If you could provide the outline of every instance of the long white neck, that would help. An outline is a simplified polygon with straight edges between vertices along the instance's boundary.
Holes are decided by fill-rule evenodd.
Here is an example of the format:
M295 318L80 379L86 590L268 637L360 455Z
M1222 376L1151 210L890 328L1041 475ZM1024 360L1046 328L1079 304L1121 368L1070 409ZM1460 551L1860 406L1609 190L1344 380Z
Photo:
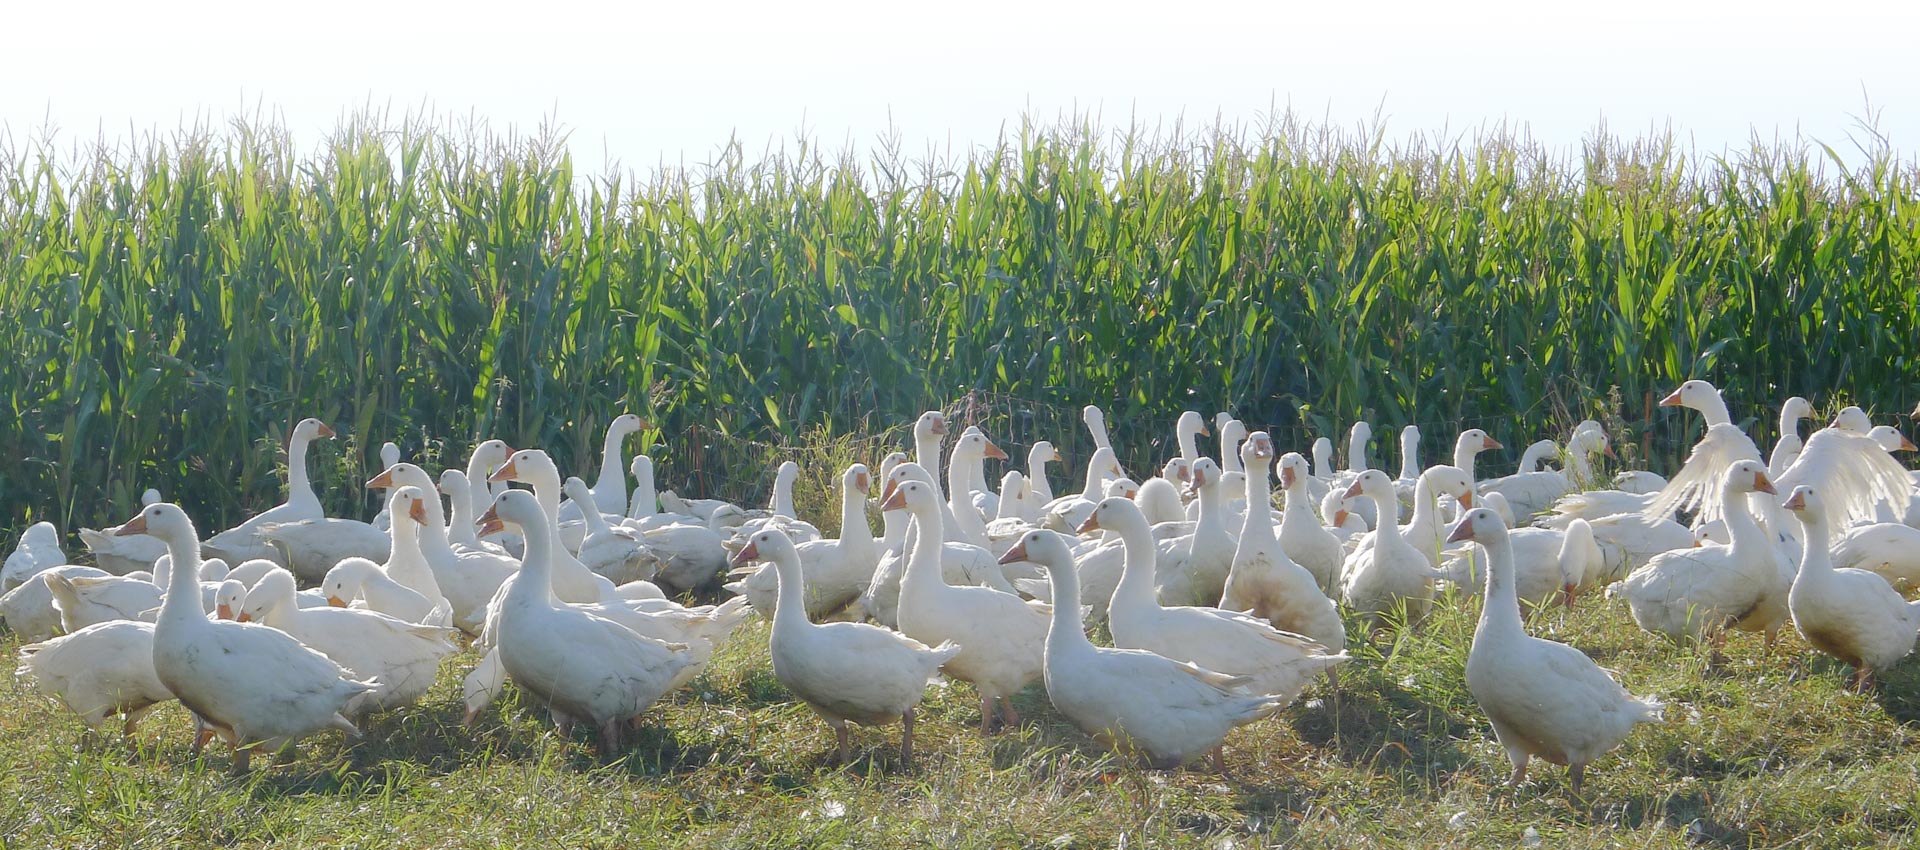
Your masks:
M1435 523L1436 504L1431 485L1424 475L1415 480L1412 515L1407 525L1411 528L1426 528ZM1385 525L1391 523L1383 516L1380 524Z
M321 512L321 505L311 483L307 466L307 457L310 438L297 434L290 442L288 452L289 473L288 484L288 504L316 513Z
M922 467L930 472L942 469L941 460L941 435L928 432L924 433L916 430L915 443L916 462ZM938 481L935 486L938 492Z
M518 606L552 607L554 601L552 578L553 566L553 549L558 548L553 540L554 534L542 521L524 524L521 529L526 545L519 575L508 592L507 603Z
M1096 456L1088 465L1085 475L1081 497L1092 500L1097 500L1103 497L1105 486L1107 480L1105 466L1099 462L1100 458Z
M1036 445L1029 453L1028 460L1027 477L1030 489L1034 497L1034 505L1045 504L1054 498L1047 475L1046 468L1051 456L1045 453L1051 451L1050 447Z
M1364 494L1375 502L1377 511L1376 544L1389 540L1402 540L1402 531L1398 523L1398 507L1397 500L1389 489L1385 495L1370 493ZM1431 502L1431 495L1426 501Z
M1240 538L1240 547L1246 547L1256 544L1277 543L1270 504L1270 476L1271 458L1253 457L1242 458L1245 468L1245 489L1246 508ZM1265 546L1266 551L1273 551L1276 546ZM1290 495L1288 499L1290 509L1292 500ZM1206 507L1203 501L1202 510Z
M950 494L948 498L946 518L952 520L955 526L952 530L958 532L965 541L985 540L986 534L985 523L971 501L971 489L968 485L970 478L969 467L982 465L983 459L973 451L962 451L957 447L950 455L948 478Z
M1128 524L1117 531L1122 541L1124 555L1122 576L1115 591L1108 610L1125 606L1139 607L1157 605L1155 577L1157 555L1149 529L1144 522Z
M1730 540L1730 550L1741 555L1762 551L1770 539L1761 529L1748 506L1747 493L1737 491L1732 487L1723 485L1720 495L1721 515L1728 529Z
M1503 536L1496 541L1481 543L1489 554L1483 607L1475 635L1475 642L1491 637L1496 640L1513 638L1524 635L1519 608L1511 542Z
M1471 441L1462 439L1456 442L1453 458L1454 465L1465 471L1470 480L1474 479L1474 461L1481 449L1474 447Z
M495 470L487 461L480 451L476 450L470 458L466 473L471 486L469 497L469 511L472 516L479 516L508 485L503 482L497 483L489 482L489 478Z
M633 464L632 469L636 482L628 508L628 516L633 519L644 519L656 515L658 498L652 466L650 462Z
M1702 414L1708 426L1724 424L1731 424L1730 412L1720 392L1715 389L1698 409Z
M1190 462L1199 460L1200 456L1197 447L1197 431L1183 425L1177 429L1177 440L1183 458Z
M1366 471L1370 468L1367 456L1367 446L1370 435L1359 430L1355 430L1350 433L1348 452L1348 471L1357 473Z
M1410 480L1417 479L1421 472L1418 461L1419 443L1419 435L1415 432L1403 430L1400 440L1401 462L1399 477L1404 480Z
M1829 549L1829 531L1826 519L1816 511L1803 512L1803 548L1797 581L1810 575L1824 575L1834 572Z
M1050 657L1067 652L1092 650L1092 644L1085 635L1079 601L1079 587L1075 565L1069 559L1064 563L1049 564L1047 570L1052 588L1052 615L1044 651Z
M785 471L784 467L776 477L770 502L770 510L776 515L789 518L797 518L793 500L794 476Z
M802 569L796 555L790 551L771 559L778 578L776 610L772 627L774 640L783 642L800 637L816 627L807 616L804 598L804 589Z
M1314 512L1310 490L1305 476L1296 476L1291 485L1287 487L1282 518L1282 527L1306 524L1319 525L1319 520Z
M472 501L471 483L462 472L447 475L442 489L446 493L450 509L450 514L443 536L453 542L457 542L470 547L478 547L478 540L471 511Z
M853 487L843 485L842 490L840 550L844 555L853 557L855 563L868 563L877 560L876 542L872 534L866 511L864 494Z
M1332 462L1332 441L1321 438L1316 440L1312 447L1313 476L1324 479L1332 477L1333 473Z
M167 577L161 609L155 625L206 624L207 618L202 603L202 596L198 578L201 562L197 541L190 535L182 535L183 539L168 539L164 540L170 556L171 570Z
M592 490L595 503L603 505L610 501L618 501L612 511L618 514L625 514L626 507L625 465L622 456L622 445L629 432L610 425L604 437L601 464L596 482Z
M940 513L936 510L916 510L912 512L912 521L916 527L910 537L906 566L901 582L902 593L924 590L945 582L941 567L944 530Z
M1592 481L1593 472L1587 444L1583 440L1572 447L1568 455L1568 465L1574 481L1583 483Z
M1086 417L1085 422L1092 440L1096 448L1112 448L1111 442L1103 416Z

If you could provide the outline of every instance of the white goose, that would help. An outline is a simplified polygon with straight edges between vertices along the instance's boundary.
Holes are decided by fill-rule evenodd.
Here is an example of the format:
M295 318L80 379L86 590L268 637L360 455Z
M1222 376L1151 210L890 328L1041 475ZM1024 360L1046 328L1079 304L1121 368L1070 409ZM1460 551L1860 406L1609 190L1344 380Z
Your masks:
M1042 673L1044 644L1050 611L1047 605L1024 602L1017 596L986 588L951 586L941 577L941 521L938 494L922 480L907 480L894 487L881 506L883 510L908 510L918 528L900 585L898 618L901 632L927 645L957 642L962 649L942 667L949 675L972 682L981 695L982 732L991 731L997 702L1002 709L998 715L1010 727L1020 722L1010 698Z
M1282 488L1286 495L1278 536L1279 542L1291 560L1311 573L1322 592L1331 596L1338 594L1342 564L1346 554L1338 536L1321 523L1309 491L1311 476L1306 460L1298 453L1290 452L1280 457L1278 465Z
M1251 679L1206 670L1143 650L1096 648L1084 634L1078 605L1054 606L1044 646L1044 671L1047 693L1055 708L1095 739L1122 752L1140 753L1155 767L1172 768L1208 752L1214 753L1216 769L1225 772L1220 746L1231 729L1271 716L1291 702L1283 697L1245 694ZM1038 529L1025 537L1002 558L1009 561L1028 560L1046 565L1053 597L1071 600L1080 596L1073 558L1065 540L1055 532Z
M426 619L409 621L433 625L452 625L453 607L446 598L422 547L420 536L428 526L437 525L433 508L438 507L438 493L430 488L408 485L394 488L389 510L394 518L392 550L382 570L388 577L419 594L432 607ZM425 473L421 471L419 477L425 479Z
M390 487L377 490L380 494L379 503L381 507L371 523L373 527L383 532L388 531L391 526L391 514L389 505L391 497ZM380 448L379 455L382 469L387 469L401 462L401 453L397 444L387 440Z
M266 574L246 595L235 618L238 622L258 622L286 633L344 667L352 677L377 684L377 689L350 704L349 717L413 704L432 687L440 662L458 650L445 628L411 623L370 610L346 608L301 608L297 602L297 591L292 574L281 569Z
M1794 489L1784 507L1794 513L1804 525L1805 542L1801 563L1788 598L1795 627L1811 646L1856 668L1851 687L1863 691L1870 687L1874 673L1891 667L1912 652L1920 625L1920 603L1908 602L1879 575L1862 570L1834 568L1827 550L1834 507L1821 504L1823 497L1815 488L1804 486Z
M1867 415L1858 407L1847 407L1837 415L1831 425L1812 434L1794 463L1781 475L1777 485L1784 488L1811 487L1819 493L1818 501L1829 511L1829 527L1839 528L1855 523L1868 523L1883 518L1904 518L1914 497L1914 486L1903 465L1871 433L1873 427Z
M1082 419L1096 448L1102 448L1113 449L1102 409L1094 405L1088 405L1083 408Z
M1602 568L1603 557L1594 539L1591 527L1586 521L1576 519L1564 530L1525 528L1512 530L1509 534L1516 596L1531 609L1545 607L1557 599L1565 606L1572 607L1580 588L1592 582ZM1467 596L1478 595L1483 588L1487 557L1477 546L1450 550L1437 576L1447 580Z
M395 580L378 565L364 558L348 558L335 565L321 581L319 588L331 607L363 607L407 622L423 624L444 614L446 610L413 589Z
M650 427L640 416L628 413L617 416L608 424L604 435L599 472L594 485L590 488L591 500L599 513L623 516L627 514L626 465L623 460L622 447L626 438ZM560 517L564 521L581 517L581 502L569 502L562 506Z
M0 596L0 618L13 633L25 642L44 641L61 633L61 616L47 583L50 576L57 575L72 577L108 577L108 573L97 568L77 565L64 565L36 573L19 586Z
M1219 464L1223 472L1228 474L1245 472L1240 455L1240 447L1250 434L1245 424L1225 413L1217 415L1216 427L1219 434L1219 445L1220 453Z
M1107 483L1125 474L1110 447L1099 447L1090 457L1080 493L1057 498L1042 507L1043 526L1065 533L1072 534L1106 492Z
M298 422L289 437L287 495L285 502L250 518L236 527L216 534L203 543L201 548L207 555L221 557L233 563L256 558L265 558L284 565L285 556L259 536L263 526L270 524L325 519L324 510L310 482L306 461L309 444L316 439L335 437L334 429L317 419L309 418Z
M454 537L462 535L473 544L478 544L473 515L466 513L471 485L461 471L448 469L440 477L454 513L444 524L433 482L424 469L407 462L392 466L367 483L369 487L384 486L396 490L411 486L428 497L415 502L421 513L414 517L412 504L406 508L417 536L417 548L434 582L432 589L446 599L451 625L476 636L484 622L486 605L504 580L518 569L519 561L494 548L456 544ZM420 622L409 616L394 614L404 620ZM411 551L416 544L395 547Z
M972 503L970 487L986 458L1005 460L1008 456L977 428L969 427L957 440L950 453L948 469L948 511L946 516L955 520L955 526L949 529L949 539L985 548L989 542L985 521Z
M1142 483L1135 498L1136 502L1152 523L1178 522L1188 519L1181 492L1192 482L1192 461L1184 457L1174 457L1166 462L1159 474Z
M950 642L934 647L884 628L861 623L814 624L804 612L810 608L800 553L782 531L770 530L756 535L732 561L739 566L764 559L773 570L780 600L772 609L773 621L770 650L775 677L826 721L836 732L836 761L846 763L850 755L847 721L868 725L902 722L901 762L911 763L914 710L923 697L929 680L961 650Z
M1334 602L1322 592L1316 575L1290 560L1275 532L1271 510L1248 510L1246 514L1220 604L1221 609L1244 612L1264 620L1278 630L1304 635L1336 654L1345 648L1345 628ZM1246 477L1245 492L1250 505L1267 496L1274 448L1267 431L1253 432L1238 451Z
M793 490L800 471L798 464L792 461L784 461L777 470L768 508L764 513L746 513L732 514L724 508L716 512L709 520L710 527L727 535L729 545L734 548L742 547L748 537L768 528L779 528L797 542L823 539L820 531L812 525L798 518L794 504ZM726 570L723 563L716 573Z
M1387 519L1375 531L1373 545L1349 556L1343 568L1343 598L1347 606L1376 626L1383 625L1385 615L1404 607L1405 619L1410 623L1423 618L1429 609L1434 594L1432 565L1422 553L1405 540L1397 523L1392 520L1397 502L1391 482L1384 473L1373 470L1360 475L1344 494L1348 497L1366 496L1382 509L1381 516Z
M1181 539L1169 557L1157 558L1157 569L1151 580L1156 587L1156 596L1165 604L1213 606L1219 603L1232 563L1236 541L1229 528L1219 466L1210 458L1202 458L1194 463L1192 489L1198 493L1199 515L1191 534Z
M159 679L153 663L153 623L121 620L99 623L57 638L22 646L16 676L21 683L61 702L68 710L78 715L89 731L97 731L110 716L123 715L123 735L131 739L140 720L174 695Z
M1120 534L1125 551L1125 570L1108 609L1108 622L1116 646L1144 650L1220 672L1249 677L1251 690L1291 702L1313 679L1347 657L1303 636L1276 630L1263 619L1210 606L1163 605L1156 599L1152 581L1157 556L1148 525L1136 506L1124 499L1103 500L1081 531L1108 529Z
M5 558L4 567L0 567L0 593L10 591L41 571L66 564L66 556L60 546L58 530L49 522L41 521L33 524L21 535L14 550Z
M198 585L199 544L190 520L177 506L164 503L149 506L115 532L124 535L147 533L166 541L174 566L154 632L153 663L159 680L220 738L235 749L234 772L245 772L254 748L279 751L303 737L329 728L357 736L359 731L341 714L350 703L376 688L374 683L353 681L341 666L282 632L261 626L207 618L200 604Z
M1411 504L1416 484L1422 469L1419 460L1419 446L1422 435L1417 426L1409 424L1402 428L1399 438L1400 460L1400 471L1394 482L1396 493L1403 505ZM1404 510L1401 518L1407 517Z
M900 520L883 512L888 524L886 541L872 580L860 601L861 609L878 623L897 628L899 602L903 580L911 551L921 532L920 527L908 520ZM943 540L940 544L942 576L947 583L988 587L1011 594L1016 593L991 554L981 547ZM902 483L908 480L918 481L933 489L933 477L917 463L898 462L885 475L882 502ZM937 508L944 514L946 502L940 501Z
M507 556L506 549L500 545L480 541L476 533L478 511L473 506L473 483L460 469L448 469L443 471L438 481L438 490L447 497L445 536L450 546L458 553L483 553L502 557L517 565L517 560Z
M1800 421L1812 418L1814 412L1811 402L1804 397L1792 396L1783 403L1779 417L1779 435L1767 463L1769 475L1775 477L1782 475L1797 459L1805 444L1798 431Z
M1592 429L1575 432L1567 442L1566 469L1520 473L1480 483L1476 489L1481 494L1499 492L1505 497L1517 518L1529 518L1550 508L1560 499L1579 488L1592 485L1593 472L1590 456L1597 454L1614 455L1603 430Z
M1430 566L1438 566L1442 556L1444 529L1438 514L1441 502L1457 504L1464 510L1472 508L1473 498L1471 477L1460 467L1444 465L1428 468L1416 480L1412 502L1412 518L1398 529L1400 536L1426 558ZM1356 551L1370 549L1381 532L1375 531L1360 537Z
M1468 512L1449 537L1449 542L1475 541L1488 551L1489 558L1483 606L1465 668L1468 688L1490 721L1514 768L1509 784L1522 783L1533 755L1569 767L1572 790L1577 796L1588 764L1623 741L1637 723L1660 721L1662 704L1653 698L1634 697L1582 652L1566 645L1529 636L1522 625L1514 578L1513 557L1505 526L1493 511L1483 508Z
M694 525L702 525L701 518L686 514L663 513L660 509L660 499L656 484L654 464L651 457L642 453L633 458L630 465L630 471L636 482L628 503L627 518L622 524L644 531L676 523Z
M866 465L855 463L841 477L841 538L795 545L782 532L781 539L794 549L795 564L806 581L794 593L804 599L804 612L809 619L830 615L852 604L870 585L881 556L880 543L873 537L866 512L866 501L872 482ZM768 563L750 571L735 571L739 579L724 588L745 597L755 610L772 619L780 600L788 597L788 582L775 558L769 556ZM736 556L733 563L745 564L755 559Z
M640 533L623 526L614 528L597 508L593 510L576 511L587 530L575 554L576 558L592 572L606 577L617 585L632 581L651 579L658 566L656 556L642 540ZM594 505L597 497L579 477L568 477L563 484L563 491L575 505Z
M1026 476L1036 506L1043 505L1053 500L1054 496L1047 472L1047 463L1065 461L1055 446L1050 441L1042 440L1033 444L1029 449Z
M553 521L546 539L560 548L551 554L549 564L553 592L561 601L585 603L619 598L616 587L611 581L588 570L563 544L558 515L562 483L557 468L546 452L536 449L524 449L514 453L489 478L497 482L518 481L531 485L534 496ZM502 597L516 579L510 577L496 594L496 598Z
M622 727L669 691L682 670L694 663L685 646L647 638L618 623L555 601L554 554L564 550L552 540L554 516L533 494L511 491L502 494L482 518L483 525L517 524L527 541L527 554L517 580L509 584L500 608L496 639L499 664L511 679L534 696L536 704L545 705L564 737L575 722L586 722L598 730L601 756L611 756L620 746Z
M1731 534L1731 545L1707 544L1699 547L1678 549L1655 557L1627 577L1615 592L1628 600L1635 621L1644 629L1677 641L1711 638L1717 646L1725 627L1764 632L1768 649L1787 616L1787 594L1793 571L1772 537L1763 530L1749 509L1748 494L1777 492L1758 459L1735 461L1727 470L1719 496L1719 511Z

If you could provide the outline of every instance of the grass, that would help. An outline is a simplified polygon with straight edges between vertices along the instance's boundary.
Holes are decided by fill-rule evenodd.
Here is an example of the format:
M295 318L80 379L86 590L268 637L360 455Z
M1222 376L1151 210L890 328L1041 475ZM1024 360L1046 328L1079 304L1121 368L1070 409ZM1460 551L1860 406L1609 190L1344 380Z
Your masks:
M1621 607L1595 598L1574 611L1544 610L1530 619L1533 633L1573 643L1619 673L1630 689L1667 700L1667 723L1643 727L1590 771L1585 801L1570 799L1563 769L1540 763L1521 789L1501 788L1509 767L1464 687L1463 668L1477 603L1462 599L1398 642L1388 658L1370 650L1343 669L1339 713L1319 694L1228 738L1229 779L1197 767L1158 773L1116 761L1050 710L1038 685L1015 700L1029 721L1021 731L984 740L976 733L977 703L964 683L935 687L923 707L916 765L897 763L897 729L857 731L855 764L830 768L831 732L806 709L792 702L770 673L764 622L743 627L696 684L653 710L623 757L598 761L586 732L564 742L528 707L506 698L469 730L459 726L458 677L475 659L462 652L420 706L371 719L357 743L332 734L310 740L291 762L230 779L225 752L190 759L185 713L173 706L150 717L136 750L117 744L80 753L81 725L48 699L10 692L0 713L0 845L12 847L315 846L809 847L813 846L1072 847L1154 846L1443 847L1517 846L1530 827L1551 847L1849 847L1910 844L1920 804L1920 664L1903 664L1869 697L1843 691L1843 670L1789 638L1773 658L1762 660L1757 639L1732 639L1726 671L1708 675L1700 657L1639 632Z

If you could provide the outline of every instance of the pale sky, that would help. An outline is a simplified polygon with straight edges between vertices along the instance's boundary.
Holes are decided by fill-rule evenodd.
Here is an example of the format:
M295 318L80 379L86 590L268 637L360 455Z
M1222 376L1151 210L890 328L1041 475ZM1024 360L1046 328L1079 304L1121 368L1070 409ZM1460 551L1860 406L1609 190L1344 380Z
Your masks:
M0 16L0 123L18 142L53 124L64 142L176 129L197 116L216 123L258 110L279 115L308 148L343 114L367 105L483 119L496 129L531 130L550 117L568 130L578 166L591 173L612 159L641 170L661 161L699 163L735 134L753 154L805 128L824 143L869 146L891 125L908 153L988 143L1022 116L1098 111L1110 127L1129 120L1258 123L1277 105L1314 120L1350 127L1379 113L1394 140L1416 133L1461 133L1502 120L1569 152L1604 119L1614 133L1632 136L1667 124L1707 153L1742 147L1754 132L1821 139L1847 154L1870 101L1894 147L1910 157L1920 141L1920 4L1842 0L1819 3L1630 0L1598 3L1507 2L1105 3L981 0L960 4L894 2L599 4L575 2L228 2L124 3L10 2Z

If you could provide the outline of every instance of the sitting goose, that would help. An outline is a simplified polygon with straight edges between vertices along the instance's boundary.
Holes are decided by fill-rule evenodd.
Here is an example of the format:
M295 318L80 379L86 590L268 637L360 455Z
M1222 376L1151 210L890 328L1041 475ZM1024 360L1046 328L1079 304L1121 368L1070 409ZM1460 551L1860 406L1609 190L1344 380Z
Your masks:
M306 461L309 444L316 439L333 439L336 435L333 429L318 419L308 418L298 423L289 436L287 493L286 502L250 518L238 526L215 535L202 544L201 551L210 557L220 557L233 564L259 557L285 565L285 556L259 535L267 524L326 519L324 510L310 482Z
M33 524L22 534L13 552L6 557L4 567L0 569L0 593L10 591L41 571L68 563L60 544L58 530L49 522L41 521Z
M880 544L873 537L866 512L866 501L872 482L867 466L855 463L841 477L841 538L795 545L782 532L781 539L794 550L795 566L805 579L800 597L804 600L807 617L818 618L837 612L855 601L869 587L880 559ZM724 588L745 597L755 610L772 619L779 600L788 596L787 580L772 556L765 565L746 573L736 572L741 577ZM735 556L734 563L746 563L754 559Z
M1523 782L1531 756L1569 766L1572 791L1578 795L1587 764L1623 741L1636 724L1661 720L1662 703L1650 697L1634 697L1585 654L1570 646L1529 636L1523 627L1514 580L1513 558L1506 527L1492 511L1482 508L1469 512L1448 537L1448 542L1476 541L1490 554L1482 609L1466 664L1466 684L1491 723L1514 768L1509 785Z

